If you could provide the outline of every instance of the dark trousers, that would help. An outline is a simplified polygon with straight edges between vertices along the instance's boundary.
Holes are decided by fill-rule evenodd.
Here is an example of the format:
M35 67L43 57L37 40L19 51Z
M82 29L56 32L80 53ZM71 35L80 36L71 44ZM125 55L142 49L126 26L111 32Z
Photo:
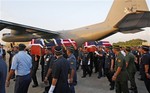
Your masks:
M99 66L97 61L94 61L95 73L97 73L99 69Z
M45 92L49 93L47 92L49 91L52 81L52 77L49 77L48 80L49 86L46 86L45 88Z
M100 61L98 64L98 73L99 71L98 76L100 77L104 76L103 75L105 72L104 66L104 62ZM102 70L103 68L103 71ZM104 71L104 73L103 72Z
M135 72L128 72L128 76L131 84L131 87L135 89L136 91L137 89L137 87L135 81Z
M105 73L107 78L110 83L111 87L115 88L114 87L115 83L116 82L112 81L112 77L114 73L115 72L111 72L109 68L105 68Z
M42 64L41 67L41 78L43 82L44 80L44 64Z
M77 85L77 74L75 70L75 74L73 78L73 84L76 85Z
M90 70L92 74L93 72L93 60L91 60L90 65Z
M145 78L144 81L146 88L148 91L150 93L150 79Z
M38 65L35 65L35 67L33 67L32 72L32 79L34 83L34 85L38 85L38 83L37 79L36 74L38 67Z
M129 93L128 86L128 82L126 81L116 81L116 93Z
M75 93L75 91L74 84L69 84L70 86L70 93Z
M88 65L82 65L83 72L83 76L86 76L87 72L90 76L91 74L90 69Z
M29 73L28 75L22 76L16 76L15 90L14 93L28 93L28 88L30 84L31 80L31 76Z

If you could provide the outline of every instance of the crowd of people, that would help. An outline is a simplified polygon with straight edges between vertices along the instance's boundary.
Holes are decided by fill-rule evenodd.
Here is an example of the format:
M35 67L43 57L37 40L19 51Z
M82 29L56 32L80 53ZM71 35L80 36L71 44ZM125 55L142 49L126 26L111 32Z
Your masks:
M140 80L143 80L148 91L150 93L150 51L148 46L134 47L121 47L117 45L112 47L113 46L99 46L97 47L97 51L91 52L87 51L87 47L81 47L77 48L73 43L72 46L67 47L63 45L64 46L56 46L53 51L53 47L45 47L45 54L43 55L32 55L29 50L28 52L25 45L23 44L19 44L18 46L14 46L11 50L6 51L9 55L9 73L6 80L7 71L5 59L6 54L4 49L3 48L1 44L0 47L0 93L5 93L5 83L7 87L9 87L11 78L12 80L13 78L15 82L15 86L14 93L27 93L27 92L32 79L33 83L32 87L34 88L38 86L39 86L39 81L37 79L36 73L39 67L39 63L41 66L41 76L42 82L46 83L45 84L45 88L43 93L75 93L75 88L74 88L77 84L77 70L81 69L83 72L82 78L86 78L87 74L90 78L91 77L93 73L97 73L97 78L100 79L105 77L107 78L109 83L110 83L110 90L116 90L116 93L129 93L129 89L130 90L134 93L138 93L137 85L136 84L135 79L135 75L138 70L140 73ZM130 89L128 86L128 81L130 81Z

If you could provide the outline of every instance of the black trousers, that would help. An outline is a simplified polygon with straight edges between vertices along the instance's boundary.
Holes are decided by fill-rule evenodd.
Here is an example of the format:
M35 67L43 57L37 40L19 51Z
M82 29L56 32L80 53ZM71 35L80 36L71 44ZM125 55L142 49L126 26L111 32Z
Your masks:
M105 70L104 65L105 67L105 62L104 61L100 61L99 59L98 64L98 73L99 71L98 76L101 77L104 75L105 75Z
M82 65L83 72L83 76L86 76L87 72L90 76L91 75L91 71L88 65Z
M150 79L144 78L144 81L146 88L148 91L150 93Z
M114 87L115 86L115 82L113 80L112 82L112 77L114 73L115 72L111 72L109 68L105 68L105 73L107 78L110 83L111 87Z
M44 64L42 64L41 67L41 78L43 82L44 80Z
M38 67L38 62L35 64L34 65L32 71L32 79L34 83L34 85L38 85L38 83L37 79L36 74Z
M31 82L31 76L29 73L28 75L22 76L16 76L16 80L14 93L28 93L28 88Z
M49 77L48 80L49 86L46 86L45 88L45 92L49 93L47 92L49 91L52 81L52 77Z
M95 73L97 73L99 69L99 64L96 58L94 61Z

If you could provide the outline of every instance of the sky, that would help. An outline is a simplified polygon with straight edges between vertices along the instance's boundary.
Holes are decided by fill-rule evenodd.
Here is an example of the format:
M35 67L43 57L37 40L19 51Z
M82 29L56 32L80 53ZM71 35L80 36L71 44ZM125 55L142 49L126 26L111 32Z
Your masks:
M49 30L58 31L63 30L67 30L81 27L97 23L103 22L107 16L111 7L113 0L0 0L0 19L13 22L22 24L32 26ZM109 41L112 43L120 41L125 41L138 38L144 39L149 41L150 43L150 28L146 28L145 31L135 34L126 34L118 33L113 35L109 37L104 39ZM6 29L2 31L1 30L0 34L5 33L7 33L11 30L6 30ZM150 0L146 0L149 8L150 10Z

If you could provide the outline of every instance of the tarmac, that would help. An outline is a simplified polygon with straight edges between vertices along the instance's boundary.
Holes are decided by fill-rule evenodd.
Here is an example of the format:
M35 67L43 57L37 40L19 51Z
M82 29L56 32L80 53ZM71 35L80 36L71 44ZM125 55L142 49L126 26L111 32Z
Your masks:
M106 77L103 77L99 79L97 77L97 73L93 73L91 77L87 76L86 78L81 78L82 74L82 70L80 68L77 72L78 79L78 83L76 87L75 88L76 93L115 93L115 90L110 91L109 88L110 88L109 83ZM37 76L39 84L39 86L35 88L32 88L33 82L30 83L32 84L30 84L28 93L43 93L44 89L44 88L43 84L44 85L41 80L41 69L39 68L37 72ZM139 76L139 72L137 72L136 75L136 80L138 91L138 93L148 93L144 84L144 82L137 79ZM7 88L6 89L6 93L14 93L14 89L15 81L11 80L10 82L11 82L9 87Z

